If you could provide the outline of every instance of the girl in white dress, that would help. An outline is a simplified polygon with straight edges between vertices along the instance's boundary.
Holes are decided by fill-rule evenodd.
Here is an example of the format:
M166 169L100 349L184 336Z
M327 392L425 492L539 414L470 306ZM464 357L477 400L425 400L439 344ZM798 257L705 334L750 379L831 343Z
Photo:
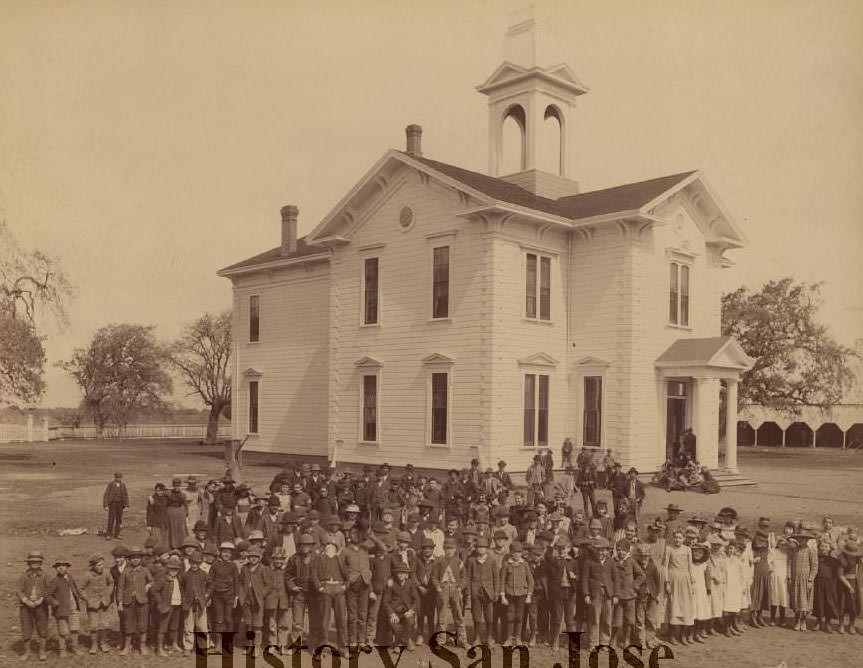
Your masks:
M678 529L673 532L672 544L667 546L663 560L663 571L665 583L665 589L668 599L666 610L666 619L671 628L670 643L675 644L679 641L686 645L690 644L689 636L684 631L686 627L694 625L695 615L693 592L692 554L689 546L684 544L684 532Z
M725 598L725 592L727 584L727 559L725 551L725 541L716 533L708 537L708 542L711 550L707 570L711 609L712 624L710 630L710 635L715 635L726 632L723 621Z
M743 600L743 592L744 586L741 557L741 546L732 540L726 548L727 559L726 564L726 583L724 605L724 613L726 624L726 635L737 636L742 634L740 627L739 616Z
M708 629L711 623L712 616L711 603L709 592L709 577L708 573L709 547L707 543L695 543L691 546L692 556L693 595L695 616L695 621L691 637L695 642L702 643L708 634Z
M789 606L788 585L789 574L788 555L788 541L784 538L779 538L775 547L768 550L768 561L771 565L769 587L770 620L768 625L773 626L777 623L776 618L778 614L778 624L784 627L786 610Z

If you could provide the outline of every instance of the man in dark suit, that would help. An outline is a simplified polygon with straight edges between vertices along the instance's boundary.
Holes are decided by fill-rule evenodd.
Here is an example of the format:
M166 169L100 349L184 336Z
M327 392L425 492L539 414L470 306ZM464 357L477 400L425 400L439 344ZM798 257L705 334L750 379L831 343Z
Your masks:
M466 608L470 606L473 618L476 637L474 642L489 646L491 625L493 621L493 603L498 598L500 590L499 569L497 561L488 554L488 538L482 537L477 540L474 555L468 559L466 572L468 584L468 588Z
M632 466L625 477L621 476L616 482L617 486L617 492L620 498L627 500L630 513L637 521L638 515L642 504L646 496L643 484L638 479L638 471Z
M385 614L395 634L397 645L406 645L409 651L414 651L417 628L417 613L420 602L419 594L416 585L411 577L410 568L402 562L398 562L393 567L394 580L391 586L385 589L382 605Z
M609 541L605 537L600 537L593 542L593 556L585 559L583 563L584 571L582 578L584 602L587 607L587 621L590 647L594 647L600 644L608 644L610 640L613 606L616 602L615 595L616 575L613 562L610 556L611 549Z
M121 472L116 472L112 481L108 483L103 496L103 508L108 511L108 517L106 533L106 540L113 538L119 539L122 526L122 521L123 511L129 507L129 499L127 489L123 481Z

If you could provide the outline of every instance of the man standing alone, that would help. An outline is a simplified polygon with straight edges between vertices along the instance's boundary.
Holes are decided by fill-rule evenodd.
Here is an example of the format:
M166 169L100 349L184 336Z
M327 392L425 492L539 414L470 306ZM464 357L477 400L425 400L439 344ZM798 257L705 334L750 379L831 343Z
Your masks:
M108 511L108 516L107 527L105 537L107 541L113 538L119 539L122 526L122 518L124 510L129 507L129 501L127 489L122 479L122 473L116 472L112 481L108 483L103 496L103 508Z

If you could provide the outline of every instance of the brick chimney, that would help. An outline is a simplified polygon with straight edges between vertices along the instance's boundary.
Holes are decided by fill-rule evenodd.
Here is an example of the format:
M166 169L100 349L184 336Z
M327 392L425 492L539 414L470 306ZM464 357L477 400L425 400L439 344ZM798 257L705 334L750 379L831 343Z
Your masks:
M422 127L415 124L411 124L406 127L406 149L407 153L413 156L421 157L422 155L421 145L422 135Z
M294 205L286 205L281 208L281 219L282 223L281 234L281 255L286 256L297 252L297 226L298 208Z

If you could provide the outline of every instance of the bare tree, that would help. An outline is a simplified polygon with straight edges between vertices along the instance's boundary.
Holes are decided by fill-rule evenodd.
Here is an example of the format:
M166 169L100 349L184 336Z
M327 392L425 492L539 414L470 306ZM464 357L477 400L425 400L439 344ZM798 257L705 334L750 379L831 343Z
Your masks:
M231 386L230 365L232 345L231 330L231 312L224 312L216 316L206 313L193 322L186 326L180 338L169 347L168 355L172 365L179 373L192 395L197 395L209 409L206 443L214 443L218 438L219 419L223 413L230 417L231 397Z
M55 259L39 251L27 251L21 248L4 221L0 221L0 342L0 394L4 401L18 400L28 402L37 400L45 390L43 378L45 359L43 340L37 329L37 313L41 308L50 311L61 325L66 325L65 301L72 293L71 286Z

